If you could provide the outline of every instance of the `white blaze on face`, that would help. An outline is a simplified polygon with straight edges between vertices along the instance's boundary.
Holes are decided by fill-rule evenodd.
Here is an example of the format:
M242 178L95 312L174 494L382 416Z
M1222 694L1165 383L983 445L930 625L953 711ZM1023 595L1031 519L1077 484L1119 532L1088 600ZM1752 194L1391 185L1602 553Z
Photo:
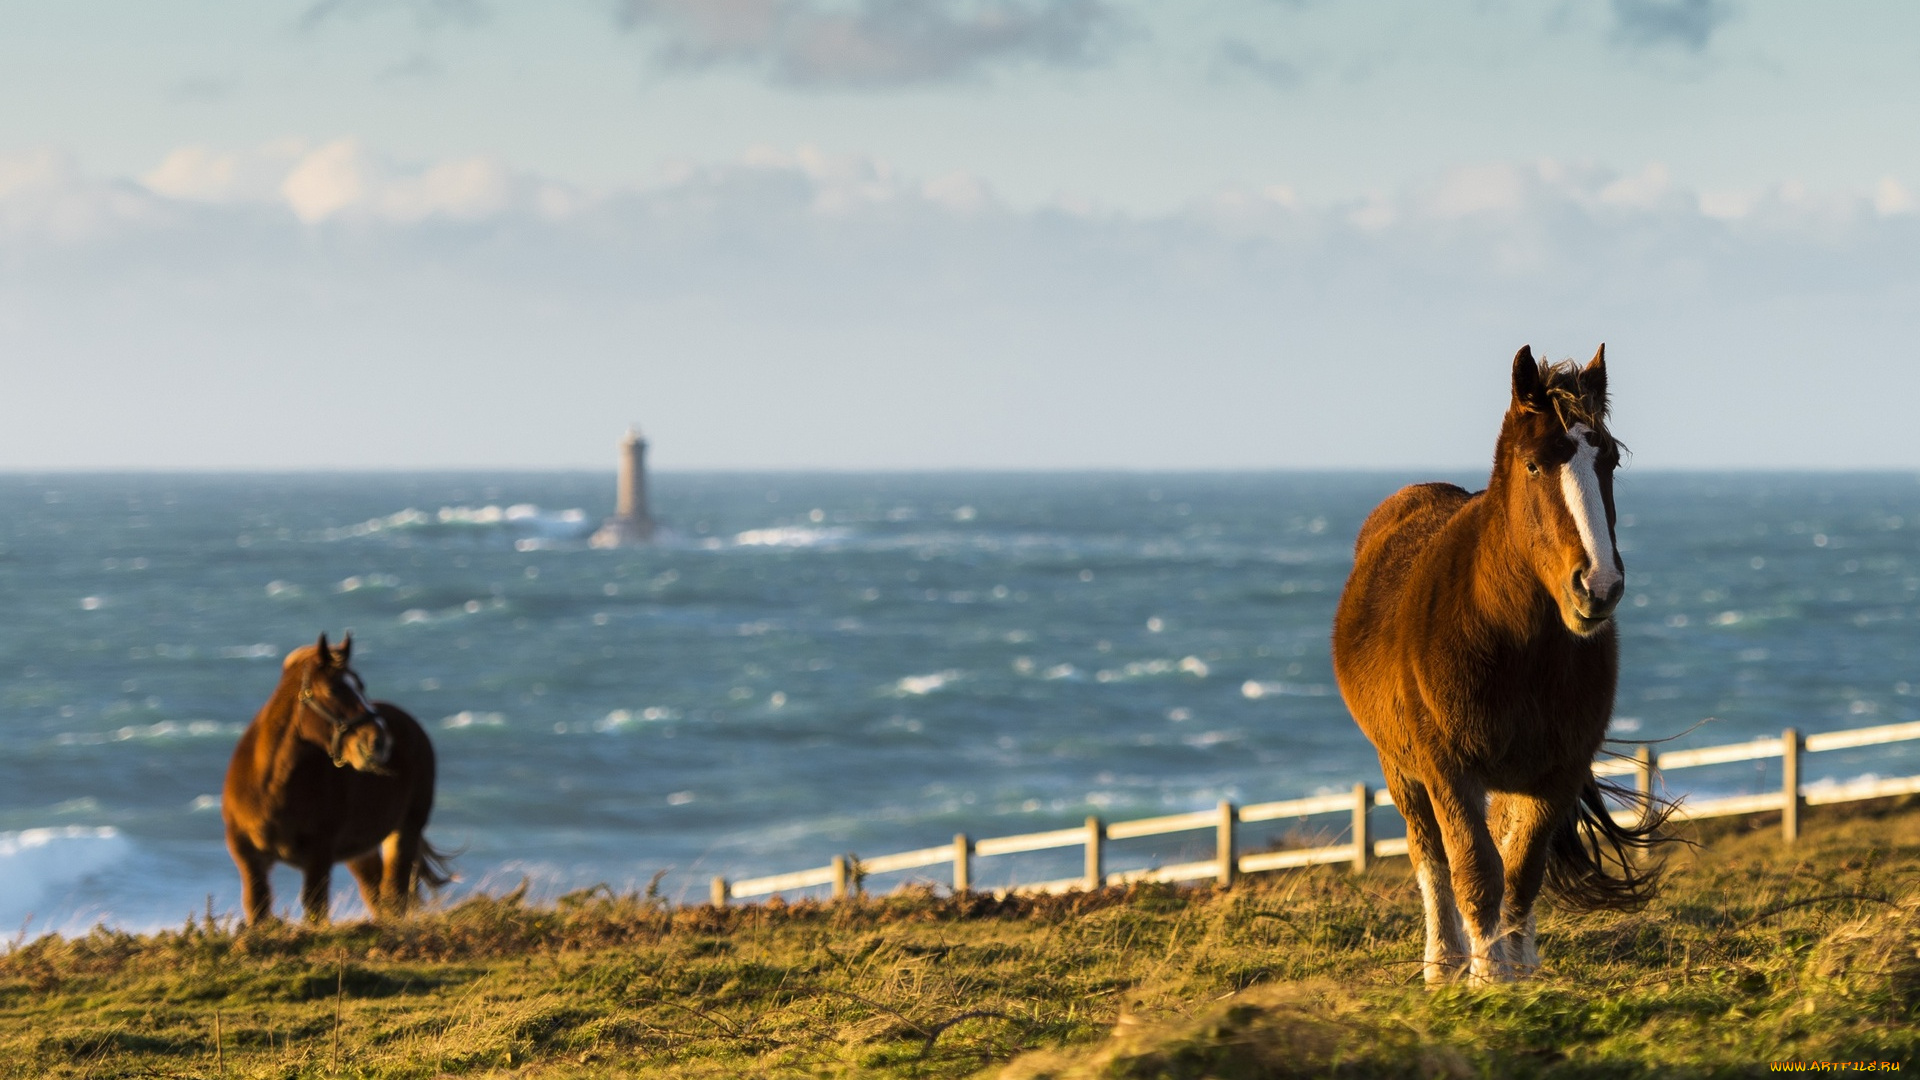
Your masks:
M1563 498L1579 532L1590 565L1586 580L1587 592L1597 598L1609 596L1622 576L1618 568L1596 468L1598 449L1585 438L1591 429L1586 424L1575 424L1566 433L1576 446L1575 456L1561 468L1561 483Z

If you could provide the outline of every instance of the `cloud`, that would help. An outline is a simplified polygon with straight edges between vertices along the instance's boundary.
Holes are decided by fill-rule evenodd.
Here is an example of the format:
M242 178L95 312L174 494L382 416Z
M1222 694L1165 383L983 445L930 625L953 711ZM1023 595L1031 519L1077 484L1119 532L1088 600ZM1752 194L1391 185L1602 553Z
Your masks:
M1105 0L855 0L847 5L813 0L623 0L621 24L656 39L655 60L665 67L692 70L731 65L752 70L775 82L802 87L868 89L955 81L979 76L990 68L1025 63L1072 67L1088 64L1103 56L1119 29L1120 19Z
M1620 43L1636 47L1674 46L1695 53L1704 52L1717 28L1731 18L1732 10L1726 0L1611 0L1615 37Z
M962 172L922 178L902 173L884 160L811 146L750 148L735 161L680 165L650 183L592 191L517 170L484 155L414 163L396 160L348 137L323 142L288 137L239 151L187 144L170 152L137 182L87 180L71 157L50 149L0 160L0 218L20 233L63 234L57 222L89 221L93 227L186 227L182 207L251 207L308 227L348 221L390 230L396 238L435 220L465 222L483 228L566 227L568 222L622 222L621 231L702 222L728 232L848 229L878 238L937 221L945 228L1074 221L1077 229L1188 235L1364 238L1380 257L1402 258L1438 246L1457 253L1476 243L1507 244L1522 236L1546 237L1548 250L1585 256L1617 247L1629 231L1669 229L1676 237L1716 233L1716 248L1790 236L1832 251L1874 234L1892 218L1912 218L1912 195L1892 176L1860 192L1816 192L1795 181L1742 191L1694 190L1680 185L1660 161L1630 171L1552 160L1464 165L1402 190L1308 205L1286 184L1229 189L1170 216L1149 219L1102 213L1065 202L1024 211L1008 205L979 177ZM1694 253L1679 241L1658 248L1680 256ZM1625 248L1646 257L1655 251L1636 242Z
M1896 180L1890 177L1884 177L1876 186L1874 197L1875 208L1884 215L1906 214L1914 211L1914 202L1909 192Z
M536 209L554 205L555 194L487 157L454 159L409 169L369 152L355 139L340 139L316 146L286 138L249 151L219 153L200 145L176 149L141 179L148 190L171 199L203 203L267 203L283 206L302 222L313 224L336 218L378 219L401 224L437 218L471 220L496 216L514 206Z
M0 158L0 237L50 240L60 243L85 243L109 238L136 229L163 223L169 216L167 207L140 186L124 182L103 182L84 178L71 155L49 147L11 158Z
M1297 64L1262 50L1250 43L1239 39L1222 41L1216 52L1217 67L1228 72L1249 75L1279 89L1290 90L1299 88L1304 83L1304 74Z
M975 176L915 177L872 157L807 147L755 150L735 160L685 165L651 183L587 191L477 157L399 163L356 140L284 140L247 150L180 147L139 182L93 179L53 150L0 162L0 355L24 358L0 413L0 466L600 465L610 438L638 415L666 463L683 467L1366 466L1484 461L1508 356L1524 341L1555 356L1588 354L1603 339L1618 363L1620 427L1645 464L1920 465L1903 411L1920 390L1903 345L1920 331L1920 218L1899 182L1838 194L1778 183L1721 203L1654 163L1632 170L1556 161L1482 163L1364 198L1312 203L1279 183L1224 191L1175 213L1149 217L1009 205ZM326 438L285 439L284 405L322 384L351 388L352 409L329 413ZM1856 367L1848 381L1826 379L1834 355ZM1767 439L1726 440L1729 423Z

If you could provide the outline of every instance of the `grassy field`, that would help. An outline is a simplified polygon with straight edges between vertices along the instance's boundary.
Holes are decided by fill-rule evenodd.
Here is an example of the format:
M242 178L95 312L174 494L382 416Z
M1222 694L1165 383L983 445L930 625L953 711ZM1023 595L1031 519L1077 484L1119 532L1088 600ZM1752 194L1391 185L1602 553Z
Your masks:
M0 958L0 1077L771 1077L802 1076L966 1077L1575 1076L1737 1076L1765 1074L1770 1061L1887 1061L1920 1071L1920 805L1812 815L1802 844L1786 852L1763 821L1704 833L1702 849L1675 855L1664 896L1642 914L1543 917L1541 978L1491 990L1419 987L1420 904L1402 859L1358 877L1331 868L1256 878L1228 890L1150 886L1044 899L953 898L925 890L845 903L675 909L647 898L584 891L548 906L490 897L389 925L279 926L244 933L219 919L145 937L112 933L20 943Z

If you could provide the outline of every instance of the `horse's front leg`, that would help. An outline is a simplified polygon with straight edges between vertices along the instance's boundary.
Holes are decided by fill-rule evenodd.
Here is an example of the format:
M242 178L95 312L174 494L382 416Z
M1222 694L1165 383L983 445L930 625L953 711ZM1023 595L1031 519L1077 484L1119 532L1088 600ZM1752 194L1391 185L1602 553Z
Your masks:
M271 855L258 849L241 831L230 825L227 829L227 841L230 853L240 873L242 885L242 905L249 925L256 925L271 918L272 897L270 875L273 859Z
M330 897L332 862L330 855L310 857L302 867L303 878L301 898L306 920L313 924L325 924L328 920Z
M1389 771L1388 784L1396 804L1406 821L1409 850L1423 898L1426 938L1423 975L1428 986L1438 985L1458 975L1467 966L1467 949L1460 911L1453 891L1450 868L1440 829L1424 786Z
M1464 777L1447 777L1428 785L1429 796L1451 872L1451 881L1467 936L1469 982L1485 985L1512 977L1499 943L1500 917L1504 887L1501 857L1487 826L1484 788Z
M1536 943L1536 903L1543 881L1554 831L1564 820L1568 809L1552 801L1528 795L1504 794L1494 796L1490 813L1500 832L1499 847L1505 872L1504 895L1501 917L1501 938L1507 962L1517 975L1531 975L1541 966Z

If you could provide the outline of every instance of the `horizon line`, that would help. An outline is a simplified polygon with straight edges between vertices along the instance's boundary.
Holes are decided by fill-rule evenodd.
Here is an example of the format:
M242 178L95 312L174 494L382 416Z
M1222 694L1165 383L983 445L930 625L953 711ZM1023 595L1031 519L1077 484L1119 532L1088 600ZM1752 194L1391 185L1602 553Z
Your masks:
M648 467L648 475L876 475L897 476L940 475L1203 475L1444 473L1483 472L1487 464L1424 464L1416 465L1353 465L1195 466L1161 467L1091 465L1043 466L927 466L923 467L849 466L713 466ZM454 475L553 475L557 474L614 475L616 465L601 466L449 465L261 466L51 466L38 468L0 466L0 478L10 479L43 476L281 476L449 474ZM1920 473L1920 465L1838 466L1832 465L1658 465L1621 469L1622 474L1726 474L1887 475Z

